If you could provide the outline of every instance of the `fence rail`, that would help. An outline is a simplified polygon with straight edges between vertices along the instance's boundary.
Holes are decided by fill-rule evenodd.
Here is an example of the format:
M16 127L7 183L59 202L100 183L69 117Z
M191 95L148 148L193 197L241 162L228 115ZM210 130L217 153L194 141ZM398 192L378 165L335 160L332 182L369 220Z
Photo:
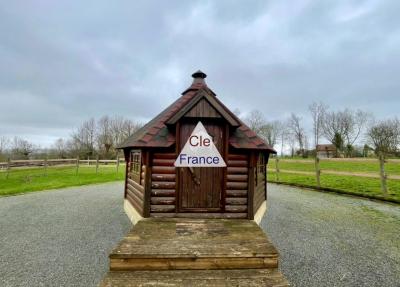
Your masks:
M381 190L385 196L388 194L387 179L394 180L400 180L400 175L396 174L390 175L386 174L385 165L387 163L400 163L400 159L386 159L382 158L376 159L352 158L337 158L321 159L317 157L313 160L303 159L281 159L276 157L274 166L268 167L267 171L275 173L276 181L280 183L280 174L282 173L314 176L316 181L315 185L317 188L321 188L320 180L320 176L324 174L329 175L348 176L380 179L381 183ZM353 162L357 163L362 162L371 162L378 163L380 167L377 167L376 173L370 172L346 171L342 171L327 169L321 169L320 164L322 162ZM314 164L314 171L300 170L282 169L279 163L293 163Z
M117 164L117 160L101 160L93 159L85 160L74 158L68 159L54 159L22 160L12 160L5 162L0 162L0 169L12 168L23 167L42 167L46 165L48 166L65 165L75 165L79 159L79 164L85 164L89 165L96 164L101 164L105 165L110 164ZM122 159L118 159L119 163L123 163L125 161Z

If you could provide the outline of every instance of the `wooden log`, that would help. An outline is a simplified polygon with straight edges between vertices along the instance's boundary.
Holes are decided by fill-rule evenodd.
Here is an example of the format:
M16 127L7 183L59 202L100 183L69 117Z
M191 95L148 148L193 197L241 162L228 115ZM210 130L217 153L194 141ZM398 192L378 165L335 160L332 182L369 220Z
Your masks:
M144 186L145 186L145 179L144 178L140 180L141 185Z
M175 153L154 153L153 155L153 159L173 159L175 160L177 156Z
M154 174L153 172L152 176L152 180L155 181L175 181L176 175L174 174Z
M175 174L175 167L159 166L153 166L152 169L153 173L156 174Z
M133 185L127 184L128 190L128 191L133 193L134 194L142 201L144 200L144 194L132 186Z
M175 160L173 159L153 159L153 166L174 166L174 164Z
M143 208L142 204L138 202L128 193L127 192L126 197L131 204L136 210L137 211L142 215L143 213Z
M133 186L138 190L143 193L144 193L144 187L140 185L136 182L133 180L128 178L128 184L129 184Z
M246 174L229 174L227 175L227 179L228 181L237 182L247 182L248 178L248 175Z
M174 189L175 187L175 182L152 182L151 187L154 189Z
M320 178L321 171L320 168L320 160L318 156L316 156L315 159L315 168L316 178L316 182L317 188L320 188L321 187Z
M228 212L246 212L247 210L247 205L226 205L225 210Z
M151 204L156 205L174 205L175 203L175 197L151 197Z
M151 204L150 207L150 211L153 212L170 212L175 211L175 205L155 205Z
M246 167L227 167L227 171L228 175L231 174L247 174L248 172L248 168Z
M246 205L247 203L247 198L233 198L227 197L226 200L226 204L229 205Z
M227 197L246 197L247 199L247 190L227 190L226 193Z
M151 192L151 196L164 197L175 196L175 189L152 189Z
M137 196L133 191L129 190L127 192L127 196L131 197L132 200L136 203L142 208L143 204L143 200L138 197Z
M243 154L229 154L228 156L228 160L243 160L247 161L248 157L247 155Z
M226 164L230 167L246 167L248 166L248 162L245 160L228 160L228 164Z
M246 182L227 182L227 189L232 189L236 190L243 189L247 189L248 187L248 183Z

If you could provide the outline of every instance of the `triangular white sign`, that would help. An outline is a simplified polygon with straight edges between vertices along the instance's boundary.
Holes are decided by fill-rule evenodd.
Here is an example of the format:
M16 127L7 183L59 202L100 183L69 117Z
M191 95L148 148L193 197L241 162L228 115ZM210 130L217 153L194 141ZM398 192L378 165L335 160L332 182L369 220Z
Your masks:
M214 144L211 136L207 132L203 124L199 121L178 157L174 163L175 167L226 167L226 164L223 159L218 150Z

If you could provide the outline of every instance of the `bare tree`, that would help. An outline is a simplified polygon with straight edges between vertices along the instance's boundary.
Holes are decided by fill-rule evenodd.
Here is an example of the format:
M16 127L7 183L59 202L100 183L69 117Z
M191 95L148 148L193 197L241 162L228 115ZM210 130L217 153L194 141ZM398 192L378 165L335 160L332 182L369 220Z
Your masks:
M80 152L78 153L83 153L84 155L89 157L94 155L95 153L95 143L96 127L96 123L93 117L87 121L84 122L76 131L72 133L72 139L74 143L72 145Z
M385 158L391 153L395 153L399 149L400 141L400 122L397 118L393 119L379 122L368 129L367 135L372 146L375 152L379 159L380 165L381 185L384 196L388 196L387 185L387 176L385 170Z
M309 110L312 116L313 127L314 145L315 149L319 143L319 139L322 135L322 130L323 120L326 112L328 108L324 103L320 102L314 102L309 106Z
M298 144L300 153L303 157L304 155L305 132L301 124L301 117L297 116L296 114L292 113L289 119L289 128L291 133Z
M4 153L8 148L10 144L10 142L9 138L5 136L1 136L0 139L0 154Z
M67 149L67 145L64 139L60 138L56 140L53 145L53 148L57 154L57 157L62 158L66 158Z
M109 117L107 116L103 116L98 120L97 125L97 143L99 150L103 150L106 157L107 157L110 152L110 150L113 146L113 138L112 134L111 121Z
M356 141L359 137L363 130L366 126L371 115L360 110L354 111L348 109L344 109L346 110L335 112L327 112L323 118L323 132L325 136L331 143L335 145L337 150L340 152L344 152L346 156L350 157L352 152L353 146Z
M281 158L283 155L284 148L286 141L288 141L290 138L290 131L288 127L288 122L286 121L280 121L278 127L278 135L281 151Z
M277 143L279 136L280 136L281 122L277 121L273 121L265 124L261 127L261 136L267 143L269 145L272 147L274 147Z
M34 149L34 145L28 141L26 140L16 136L13 140L11 145L12 145L11 151L14 158L30 159L29 158L29 156L33 153Z
M262 130L266 123L266 119L265 119L263 114L258 110L253 110L248 117L244 119L244 120L255 133L261 136L262 134Z

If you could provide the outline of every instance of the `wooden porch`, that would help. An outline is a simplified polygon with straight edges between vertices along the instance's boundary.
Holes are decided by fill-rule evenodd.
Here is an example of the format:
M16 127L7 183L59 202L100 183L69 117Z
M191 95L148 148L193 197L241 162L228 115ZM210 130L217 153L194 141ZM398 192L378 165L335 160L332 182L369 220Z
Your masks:
M237 219L199 219L177 218L148 218L137 223L127 235L110 254L110 271L101 283L100 287L140 286L288 286L287 282L278 270L278 252L261 229L254 221Z

